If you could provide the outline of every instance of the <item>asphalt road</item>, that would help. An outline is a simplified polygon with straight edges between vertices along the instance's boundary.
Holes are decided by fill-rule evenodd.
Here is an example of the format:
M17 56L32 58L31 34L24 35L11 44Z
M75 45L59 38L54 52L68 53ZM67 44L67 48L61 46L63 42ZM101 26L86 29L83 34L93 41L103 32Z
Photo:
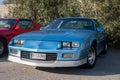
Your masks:
M11 62L10 63L7 59L7 56L5 56L2 58L0 58L0 80L120 80L120 49L109 49L107 55L101 55L97 57L97 62L96 66L92 69L82 69L81 67L73 68L41 68L24 65Z

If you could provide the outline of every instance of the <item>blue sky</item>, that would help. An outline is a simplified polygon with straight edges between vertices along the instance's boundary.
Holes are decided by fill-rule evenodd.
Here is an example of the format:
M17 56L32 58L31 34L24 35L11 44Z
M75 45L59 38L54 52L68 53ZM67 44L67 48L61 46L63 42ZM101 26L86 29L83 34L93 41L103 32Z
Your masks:
M0 0L0 4L3 4L1 3L5 0Z

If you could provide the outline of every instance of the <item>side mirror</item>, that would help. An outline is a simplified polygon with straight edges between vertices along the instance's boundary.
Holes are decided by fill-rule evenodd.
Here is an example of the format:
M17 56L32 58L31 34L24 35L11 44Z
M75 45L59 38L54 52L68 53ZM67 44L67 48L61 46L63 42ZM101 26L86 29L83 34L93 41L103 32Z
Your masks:
M102 27L98 27L97 30L97 32L104 32L104 28Z
M16 26L15 29L17 31L23 29L19 26Z

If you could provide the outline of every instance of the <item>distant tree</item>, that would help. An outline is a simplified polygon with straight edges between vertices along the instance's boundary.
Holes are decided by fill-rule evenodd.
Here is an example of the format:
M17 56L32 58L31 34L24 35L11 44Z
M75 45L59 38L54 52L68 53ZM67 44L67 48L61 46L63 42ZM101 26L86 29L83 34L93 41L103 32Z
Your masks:
M7 4L14 3L15 5L15 7L10 8L10 12L9 10L11 16L16 17L24 18L28 18L36 20L39 22L42 22L40 23L44 24L51 20L55 18L66 16L74 16L74 14L73 7L77 0L5 0L4 3Z

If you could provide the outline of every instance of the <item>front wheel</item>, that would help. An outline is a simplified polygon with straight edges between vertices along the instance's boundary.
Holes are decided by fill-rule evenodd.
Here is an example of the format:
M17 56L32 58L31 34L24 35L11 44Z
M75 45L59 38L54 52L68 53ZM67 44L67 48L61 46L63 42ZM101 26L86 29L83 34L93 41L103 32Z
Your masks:
M95 66L96 60L96 51L94 47L91 47L88 54L87 58L87 62L84 66L83 64L83 68L89 68L87 69L92 68Z
M0 57L4 55L3 54L5 51L5 41L2 39L0 39Z

